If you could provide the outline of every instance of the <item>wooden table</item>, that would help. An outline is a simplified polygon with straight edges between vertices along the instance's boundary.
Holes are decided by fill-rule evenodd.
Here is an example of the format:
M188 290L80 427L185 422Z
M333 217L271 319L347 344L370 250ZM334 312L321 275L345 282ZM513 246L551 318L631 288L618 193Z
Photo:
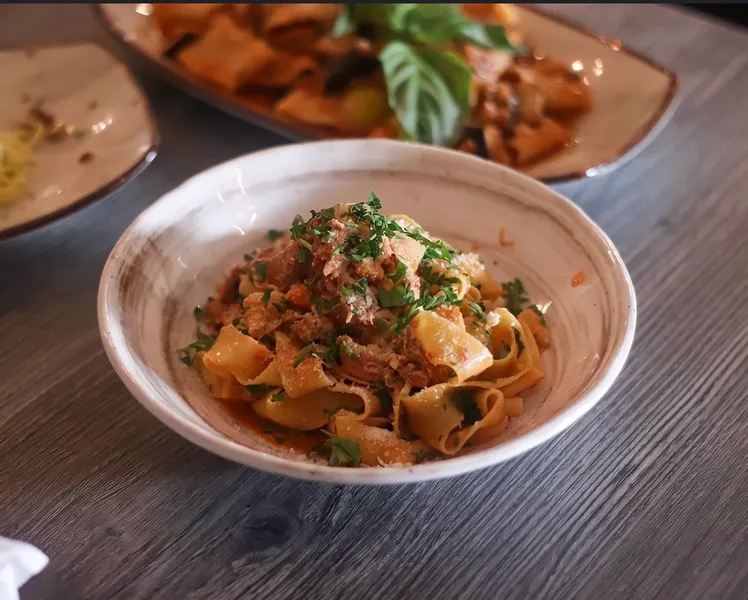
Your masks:
M681 10L656 6L589 5L552 8L659 60L682 77L683 101L672 123L634 162L600 179L559 186L612 236L633 275L640 306L637 337L624 373L601 403L566 434L502 466L452 480L407 487L351 488L299 482L257 472L217 458L176 436L138 405L112 370L99 341L95 305L99 274L113 243L140 211L183 179L216 163L284 140L207 107L137 69L152 102L164 138L160 155L145 173L112 197L54 225L0 245L0 533L38 544L51 558L50 566L24 588L23 599L347 599L378 598L415 599L748 599L748 368L748 114L748 35ZM91 38L112 45L85 6L0 6L0 44Z

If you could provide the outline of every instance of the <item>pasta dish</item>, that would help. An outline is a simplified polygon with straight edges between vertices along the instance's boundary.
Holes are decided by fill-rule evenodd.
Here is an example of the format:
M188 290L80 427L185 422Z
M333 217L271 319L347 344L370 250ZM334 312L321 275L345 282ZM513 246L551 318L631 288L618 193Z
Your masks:
M540 48L523 39L512 4L156 4L152 13L164 39L163 53L193 75L247 101L252 110L322 137L380 137L411 140L457 148L520 169L573 143L574 121L591 109L592 101L585 79L569 66L545 56Z
M339 467L411 465L427 459L455 455L467 444L480 444L499 438L509 420L523 414L522 392L536 385L545 375L540 353L550 344L543 314L531 304L520 279L497 284L488 274L478 254L461 252L427 232L406 215L382 215L380 202L373 191L367 201L312 211L309 219L296 215L289 231L269 231L270 245L247 254L216 288L216 295L194 310L199 324L195 342L177 351L182 362L197 369L215 402L250 409L278 444L292 443L296 435L309 441L309 456Z

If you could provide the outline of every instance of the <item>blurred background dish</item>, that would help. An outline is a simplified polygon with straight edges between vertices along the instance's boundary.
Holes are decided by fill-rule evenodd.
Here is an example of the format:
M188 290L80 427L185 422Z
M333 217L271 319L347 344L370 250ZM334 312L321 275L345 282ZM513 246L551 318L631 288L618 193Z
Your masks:
M0 239L16 235L63 216L107 195L143 170L155 157L159 142L159 135L145 96L124 65L97 44L83 43L5 50L0 52L0 174Z
M99 5L94 9L115 37L148 61L165 78L195 96L238 117L299 140L338 137L407 137L423 142L454 146L518 169L548 183L596 175L622 163L651 140L671 116L678 79L672 73L623 47L619 42L605 40L533 8L503 4L471 5L401 5L420 7L404 16L392 14L399 8L345 8L341 5L155 5L141 4ZM439 29L418 23L458 23L446 36L457 61L415 55L424 30L431 39ZM463 77L471 80L471 94L444 96L423 89L468 90ZM428 82L434 71L441 73L433 85ZM521 58L511 52L520 46L525 50ZM410 90L416 78L427 83ZM409 102L413 90L418 100ZM463 120L454 116L462 110Z

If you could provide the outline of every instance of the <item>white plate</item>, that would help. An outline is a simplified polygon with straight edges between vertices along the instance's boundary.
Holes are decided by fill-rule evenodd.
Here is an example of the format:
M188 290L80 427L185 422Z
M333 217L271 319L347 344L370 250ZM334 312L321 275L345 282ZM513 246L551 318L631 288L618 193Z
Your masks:
M166 425L193 442L220 455L252 467L303 478L342 483L376 484L415 481L455 475L502 462L558 434L594 406L620 372L632 343L635 326L635 294L629 275L612 243L578 207L539 182L514 171L452 150L381 140L353 140L306 143L280 147L241 157L199 174L167 194L140 215L115 246L105 266L99 288L98 315L103 342L112 364L137 399ZM175 350L189 342L194 334L193 307L208 296L231 264L256 247L265 245L268 228L287 228L295 214L368 197L373 187L383 201L383 212L407 213L431 232L465 250L477 243L491 273L500 280L519 276L524 281L534 302L551 304L547 315L553 347L543 355L548 376L525 397L526 415L514 420L503 439L461 456L405 468L372 468L350 469L321 466L266 445L224 413L208 415L216 430L192 409L187 399L207 396L207 390L192 371L179 363ZM503 227L516 244L509 249L499 244L499 230ZM571 277L580 270L587 273L586 284L572 288Z
M645 147L670 119L675 108L674 100L678 85L674 74L616 41L606 40L575 25L527 6L516 5L519 28L527 37L529 43L541 47L548 55L568 64L588 80L592 92L594 109L579 121L575 134L576 146L552 155L525 169L528 174L545 182L558 182L602 174L630 159ZM248 96L238 96L202 80L162 55L163 45L161 34L152 17L150 4L103 4L93 7L97 15L117 39L145 59L163 77L196 97L238 117L295 139L311 139L323 137L321 132L312 128L284 123L276 119L268 107L268 103Z
M86 43L80 44L26 48L0 51L0 130L11 130L17 122L25 119L30 108L41 100L45 111L85 134L81 139L68 138L58 143L40 143L29 174L30 196L0 207L0 239L30 230L74 211L109 194L143 170L157 154L159 136L146 99L139 87L125 67L101 47ZM80 158L87 153L91 156L89 161Z

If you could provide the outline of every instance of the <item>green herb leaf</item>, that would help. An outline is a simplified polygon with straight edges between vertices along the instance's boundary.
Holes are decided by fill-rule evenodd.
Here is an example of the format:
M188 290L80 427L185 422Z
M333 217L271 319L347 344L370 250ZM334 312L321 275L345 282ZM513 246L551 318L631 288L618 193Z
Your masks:
M312 295L310 299L311 304L317 307L319 312L324 312L328 311L336 305L336 303L332 301L328 301L320 296L316 295Z
M382 331L386 331L389 327L388 322L381 318L377 318L376 320L375 318L375 324L378 329Z
M412 291L407 289L404 285L397 285L393 290L388 290L384 288L380 288L377 292L377 298L381 307L390 308L400 306L405 306L411 304L415 299Z
M306 263L312 256L312 252L305 247L300 245L297 252L296 257L297 260L302 263Z
M260 300L262 304L266 307L267 307L271 296L271 291L270 289L266 289L263 294Z
M365 295L367 289L369 284L368 280L365 278L360 278L359 280L349 286L341 286L340 291L345 296L361 295Z
M293 220L292 225L290 230L292 235L292 239L297 240L306 233L307 228L306 223L304 219L301 215L296 215Z
M254 252L252 253L246 254L245 253L243 257L245 261L249 262L250 261L253 259L255 253Z
M342 439L324 430L321 430L330 437L325 444L331 449L329 461L330 466L353 467L358 467L360 464L361 450L358 442L353 440Z
M281 435L277 435L276 437L275 435L275 440L278 444L282 444L286 441L286 437Z
M210 350L215 340L215 336L211 336L204 333L198 327L196 330L196 340L187 346L177 350L178 357L182 363L188 366L192 366L197 352Z
M353 32L356 28L350 5L344 3L341 12L335 22L330 35L334 38L339 38Z
M313 344L309 344L302 349L297 355L293 363L294 368L298 367L304 359L308 356L313 354L315 349Z
M465 62L455 54L424 47L412 47L400 41L392 41L387 44L379 54L388 91L389 104L395 113L405 133L413 140L439 145L450 145L461 132L468 113L471 81L471 70Z
M407 268L405 264L398 259L397 261L396 268L394 272L386 275L387 278L394 282L396 282L403 278L406 272Z
M471 392L467 389L463 388L459 388L451 395L451 400L453 404L463 415L462 426L469 426L481 420L483 416L478 406L473 399Z
M508 40L505 28L501 26L487 23L473 22L465 22L459 30L458 39L466 41L487 49L513 52L518 53L522 50L517 48Z
M202 306L198 305L196 305L193 310L193 314L195 318L196 321L199 322L203 320L205 316L206 313Z
M504 292L504 298L507 310L516 316L524 309L524 307L529 301L526 290L521 280L516 277L514 280L502 283L501 286Z
M274 393L271 397L271 402L280 402L285 400L288 398L285 392L286 391L281 390L280 392Z
M518 329L514 329L514 334L516 343L518 347L517 356L517 360L521 355L522 353L525 348L525 346L521 339L521 335L519 330Z
M344 355L350 359L354 359L356 356L356 354L352 347L346 342L342 342L340 345L340 349Z
M257 281L261 282L265 281L267 274L268 267L268 263L263 261L258 261L254 263L254 269Z
M268 239L271 241L275 241L284 237L285 233L284 231L275 229L269 229L267 233Z
M487 318L485 311L485 306L482 302L478 302L468 301L468 307L475 317L481 321L485 322Z
M307 241L303 239L297 239L298 243L311 253L313 252L313 248L311 244Z
M262 398L268 393L271 388L271 386L267 384L251 384L244 386L254 398Z
M419 464L430 457L431 454L429 450L421 450L413 454L415 464Z
M420 43L441 45L456 39L464 26L468 24L457 5L453 4L427 4L394 4L391 12L390 21L391 26L406 39Z

